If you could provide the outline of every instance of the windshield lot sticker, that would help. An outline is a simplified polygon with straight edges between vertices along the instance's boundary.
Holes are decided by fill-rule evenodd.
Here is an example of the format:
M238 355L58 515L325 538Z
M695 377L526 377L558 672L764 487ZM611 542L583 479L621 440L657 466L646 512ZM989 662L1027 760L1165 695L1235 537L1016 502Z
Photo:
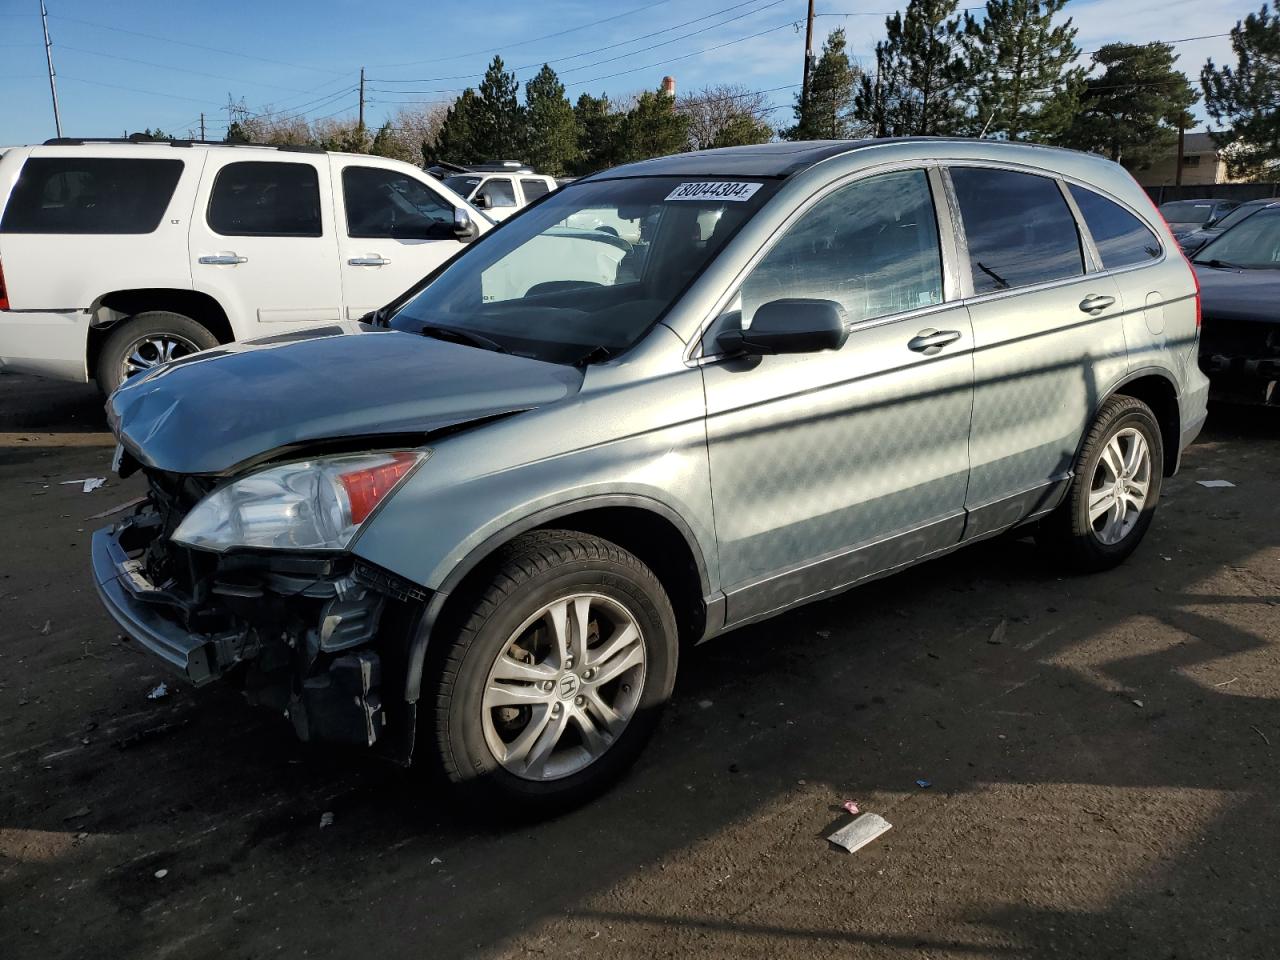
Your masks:
M665 199L669 201L678 200L722 200L740 202L749 200L760 187L760 183L744 182L715 181L711 182L689 182L678 185Z

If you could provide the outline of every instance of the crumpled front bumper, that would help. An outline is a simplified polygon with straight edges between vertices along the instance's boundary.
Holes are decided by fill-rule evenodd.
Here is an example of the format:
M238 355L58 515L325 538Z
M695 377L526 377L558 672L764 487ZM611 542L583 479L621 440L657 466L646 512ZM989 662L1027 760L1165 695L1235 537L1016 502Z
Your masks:
M103 605L127 635L196 685L202 685L216 679L218 672L213 638L191 633L162 614L160 605L146 598L160 593L143 572L141 562L129 559L120 543L117 527L99 529L92 535L91 560L96 588Z

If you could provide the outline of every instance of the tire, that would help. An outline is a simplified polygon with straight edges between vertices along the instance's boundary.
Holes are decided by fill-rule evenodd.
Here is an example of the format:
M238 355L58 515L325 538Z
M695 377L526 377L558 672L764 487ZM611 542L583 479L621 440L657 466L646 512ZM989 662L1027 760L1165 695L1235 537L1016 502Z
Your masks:
M186 316L166 311L147 311L133 316L117 324L105 341L99 354L94 377L104 394L111 394L126 378L126 360L136 352L145 365L134 362L131 366L140 367L133 372L142 372L148 367L185 355L217 346L219 342L216 336L200 323Z
M1162 433L1153 411L1139 399L1118 395L1105 402L1082 444L1075 466L1074 476L1065 501L1041 523L1036 533L1039 544L1069 568L1082 573L1100 572L1119 565L1138 547L1153 519L1161 489L1164 459ZM1135 463L1135 474L1117 487L1114 463L1118 455L1122 466L1133 453L1133 437L1140 437L1146 446L1145 471ZM1139 506L1134 493L1145 480L1145 491ZM1092 519L1090 514L1107 505L1108 511ZM1118 499L1115 495L1117 488L1124 491Z
M503 810L504 817L541 817L565 811L603 791L631 766L653 731L672 692L677 662L677 630L671 603L656 576L638 558L607 540L570 531L539 531L517 538L496 557L482 583L453 621L456 629L442 636L437 654L429 658L429 710L423 719L437 747L440 768L464 806ZM566 668L555 641L555 614L541 612L563 601L570 658ZM587 653L583 655L576 615L586 602ZM615 711L612 729L603 719L599 702ZM628 616L639 638L629 641ZM590 722L596 738L588 738L583 718Z

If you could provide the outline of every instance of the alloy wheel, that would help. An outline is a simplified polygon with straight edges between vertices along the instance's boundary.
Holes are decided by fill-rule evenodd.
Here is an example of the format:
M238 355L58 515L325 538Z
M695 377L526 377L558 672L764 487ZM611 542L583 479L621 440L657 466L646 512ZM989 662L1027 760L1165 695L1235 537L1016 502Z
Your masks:
M121 363L121 377L122 381L174 359L200 351L200 347L184 337L170 333L144 335L130 344Z
M482 697L482 727L487 746L504 769L523 779L539 781L559 779L577 773L599 759L613 746L637 710L645 680L647 650L636 617L616 600L596 593L575 593L543 605L512 634L491 666Z
M1106 443L1096 466L1089 493L1089 522L1098 541L1110 546L1121 542L1133 530L1147 501L1150 486L1152 466L1150 448L1144 435L1137 429L1130 427L1116 432Z

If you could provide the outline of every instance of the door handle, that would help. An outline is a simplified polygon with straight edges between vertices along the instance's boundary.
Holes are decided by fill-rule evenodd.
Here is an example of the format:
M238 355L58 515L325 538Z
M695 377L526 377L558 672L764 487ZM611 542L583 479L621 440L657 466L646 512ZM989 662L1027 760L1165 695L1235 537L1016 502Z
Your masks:
M203 256L198 258L198 263L206 265L235 265L247 262L247 258L233 254L223 254Z
M1115 304L1115 297L1104 295L1089 295L1079 303L1079 307L1081 311L1091 314L1097 314Z
M928 327L909 341L907 346L910 350L928 355L933 355L941 351L943 347L956 341L961 338L961 331L951 330L938 331Z
M356 266L382 266L391 263L391 260L380 256L370 256L366 257L360 257L352 258L347 261L349 265Z

